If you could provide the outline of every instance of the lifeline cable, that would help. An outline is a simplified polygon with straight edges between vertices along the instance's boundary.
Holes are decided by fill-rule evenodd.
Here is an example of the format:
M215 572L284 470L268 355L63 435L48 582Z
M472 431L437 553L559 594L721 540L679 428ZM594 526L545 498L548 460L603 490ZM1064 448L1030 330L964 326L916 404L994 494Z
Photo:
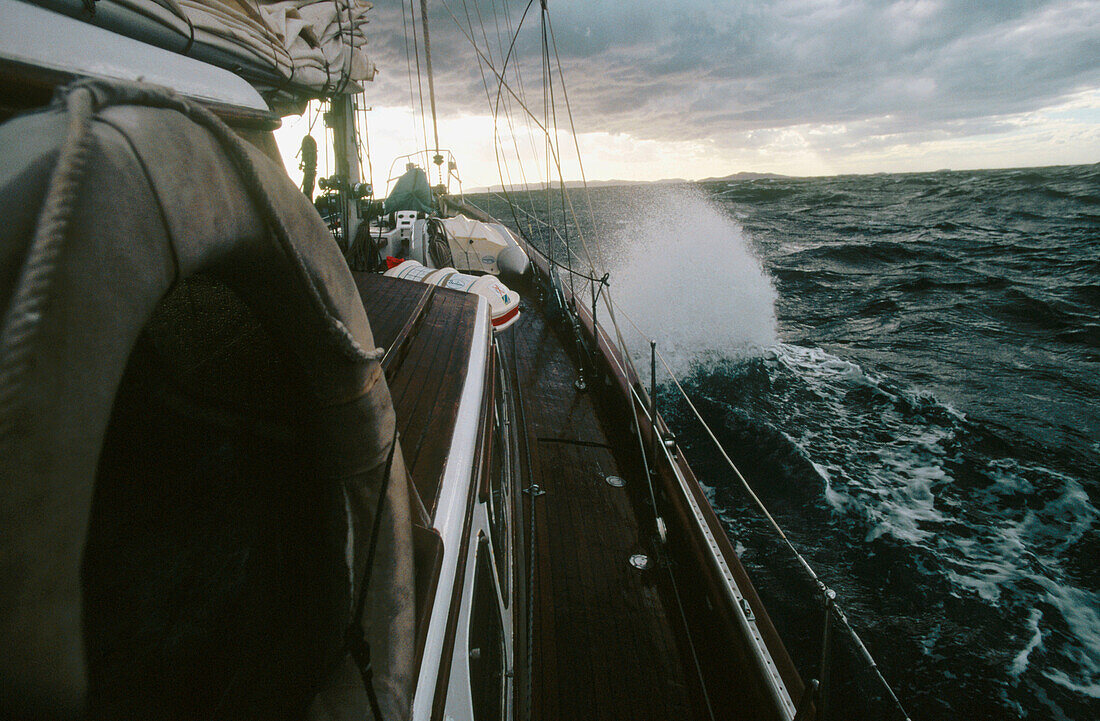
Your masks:
M657 355L670 378L722 456L733 471L747 493L811 579L819 588L828 602L827 609L831 611L849 635L857 650L889 695L891 699L908 721L909 717L895 692L883 675L874 659L838 604L835 603L835 593L822 580L790 540L734 463L681 384L663 355L658 350ZM624 310L622 314L640 335L648 337Z

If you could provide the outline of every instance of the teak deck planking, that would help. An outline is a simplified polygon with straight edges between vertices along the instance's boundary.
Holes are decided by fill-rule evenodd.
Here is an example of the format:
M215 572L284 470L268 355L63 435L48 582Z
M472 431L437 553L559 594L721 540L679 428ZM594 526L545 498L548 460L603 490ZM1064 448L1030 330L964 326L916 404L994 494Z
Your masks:
M468 294L443 288L435 288L420 325L410 340L408 349L390 383L402 449L409 472L427 510L433 515L439 485L454 429L459 401L464 385L477 309L477 297ZM370 322L376 346L389 349L416 308L423 295L434 289L424 284L367 273L353 273Z
M502 351L510 355L522 401L530 460L529 479L546 493L534 498L535 522L535 577L533 607L532 719L684 719L696 717L693 680L688 677L675 630L679 626L659 587L662 569L639 570L629 563L631 554L650 554L649 543L632 503L631 494L641 490L646 479L619 464L591 395L574 389L575 370L558 336L535 310L528 309L502 339ZM608 475L624 476L628 487L618 488L605 483Z
M574 389L575 370L557 334L526 301L519 321L499 338L501 351L509 356L513 383L522 399L523 439L531 465L517 481L522 486L537 484L545 493L534 498L535 538L532 652L532 719L687 719L699 717L697 682L686 669L681 625L662 585L662 569L639 570L629 563L631 554L651 554L649 534L638 517L632 496L644 490L644 475L619 461L630 449L614 450L592 396ZM390 384L407 465L428 510L434 512L437 487L445 462L463 384L477 304L474 296L437 288L424 311L424 318ZM378 346L389 349L408 322L428 286L372 274L354 274ZM624 477L628 487L615 488L604 481L609 474Z

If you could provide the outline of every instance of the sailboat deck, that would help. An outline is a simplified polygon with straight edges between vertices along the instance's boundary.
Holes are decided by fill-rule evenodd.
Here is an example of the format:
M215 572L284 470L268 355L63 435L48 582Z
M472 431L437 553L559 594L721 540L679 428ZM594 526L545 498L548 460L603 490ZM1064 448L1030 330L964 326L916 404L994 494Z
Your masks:
M520 393L529 462L529 480L545 492L533 498L525 493L525 504L534 503L534 568L531 719L678 719L698 717L698 693L686 665L692 663L678 642L678 612L661 584L668 574L658 566L642 571L629 563L633 554L651 554L648 532L640 521L632 501L642 497L644 478L639 470L621 465L590 394L574 390L575 370L559 338L537 311L526 309L517 325L505 333L500 347L509 357ZM611 474L625 478L626 487L613 487L604 480Z
M523 493L523 520L534 510L534 550L525 526L517 536L534 570L531 606L531 719L690 719L705 716L698 680L666 569L654 559L646 571L634 567L629 559L637 553L654 557L652 515L643 500L649 495L629 435L602 415L595 402L599 391L579 392L574 388L575 368L559 336L540 313L526 301L519 321L499 337L499 347L520 401L521 489L537 485L543 494ZM454 423L476 312L475 297L438 288L425 305L426 285L369 274L354 274L378 345L391 350L401 343L402 334L421 307L422 320L390 382L404 452L413 480L430 513ZM625 479L625 487L616 487L605 482L611 474ZM526 665L526 658L516 657L517 666Z
M439 483L450 446L467 368L477 310L477 297L466 293L368 273L353 273L370 322L376 345L394 351L409 323L417 322L416 331L407 336L408 343L399 359L388 358L386 363L392 397L406 465L429 515L434 513ZM413 317L421 310L420 318Z

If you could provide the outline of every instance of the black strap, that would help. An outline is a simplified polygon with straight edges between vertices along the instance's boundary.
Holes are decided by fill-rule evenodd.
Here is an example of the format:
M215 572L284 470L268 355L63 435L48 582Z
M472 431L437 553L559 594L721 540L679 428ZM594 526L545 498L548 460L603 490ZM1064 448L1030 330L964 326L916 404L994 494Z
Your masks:
M373 685L373 673L370 646L362 627L366 599L370 584L384 507L390 481L393 459L396 447L397 431L395 426L394 434L387 457L375 515L373 520L371 533L363 576L351 621L345 635L346 646L359 670L375 721L381 721L382 717L378 700Z
M359 670L371 708L373 719L377 721L381 721L382 717L381 711L377 696L373 687L373 672L371 663L370 646L361 629L356 634L350 627L347 639L347 646Z

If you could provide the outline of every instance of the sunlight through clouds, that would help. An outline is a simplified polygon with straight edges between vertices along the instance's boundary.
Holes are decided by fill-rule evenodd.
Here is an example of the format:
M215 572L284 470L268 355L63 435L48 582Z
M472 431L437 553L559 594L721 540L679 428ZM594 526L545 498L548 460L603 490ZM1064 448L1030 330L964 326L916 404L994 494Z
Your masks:
M726 0L690 0L666 7L604 0L556 0L550 10L588 178L636 180L717 176L743 171L804 175L1085 163L1100 161L1100 2L967 3L931 0L785 0L773 3ZM490 70L484 83L474 54L452 19L440 8L431 15L442 145L455 150L466 189L501 184L497 153L507 157L515 184L520 182L513 143L501 116L501 146L495 150L490 112L497 89ZM386 174L392 158L425 146L417 87L406 75L410 66L398 3L386 0L374 10L374 54L381 73L366 89L375 180ZM498 3L468 1L472 18L478 10L486 26L487 54L499 66L524 4L510 5L507 19ZM541 119L537 16L518 35L509 67L522 67L526 100ZM501 106L511 108L528 182L535 184L546 175L542 136L525 122L515 101L503 92ZM563 170L567 180L580 177L566 121L560 116ZM307 124L289 117L279 135L284 152L294 153Z

